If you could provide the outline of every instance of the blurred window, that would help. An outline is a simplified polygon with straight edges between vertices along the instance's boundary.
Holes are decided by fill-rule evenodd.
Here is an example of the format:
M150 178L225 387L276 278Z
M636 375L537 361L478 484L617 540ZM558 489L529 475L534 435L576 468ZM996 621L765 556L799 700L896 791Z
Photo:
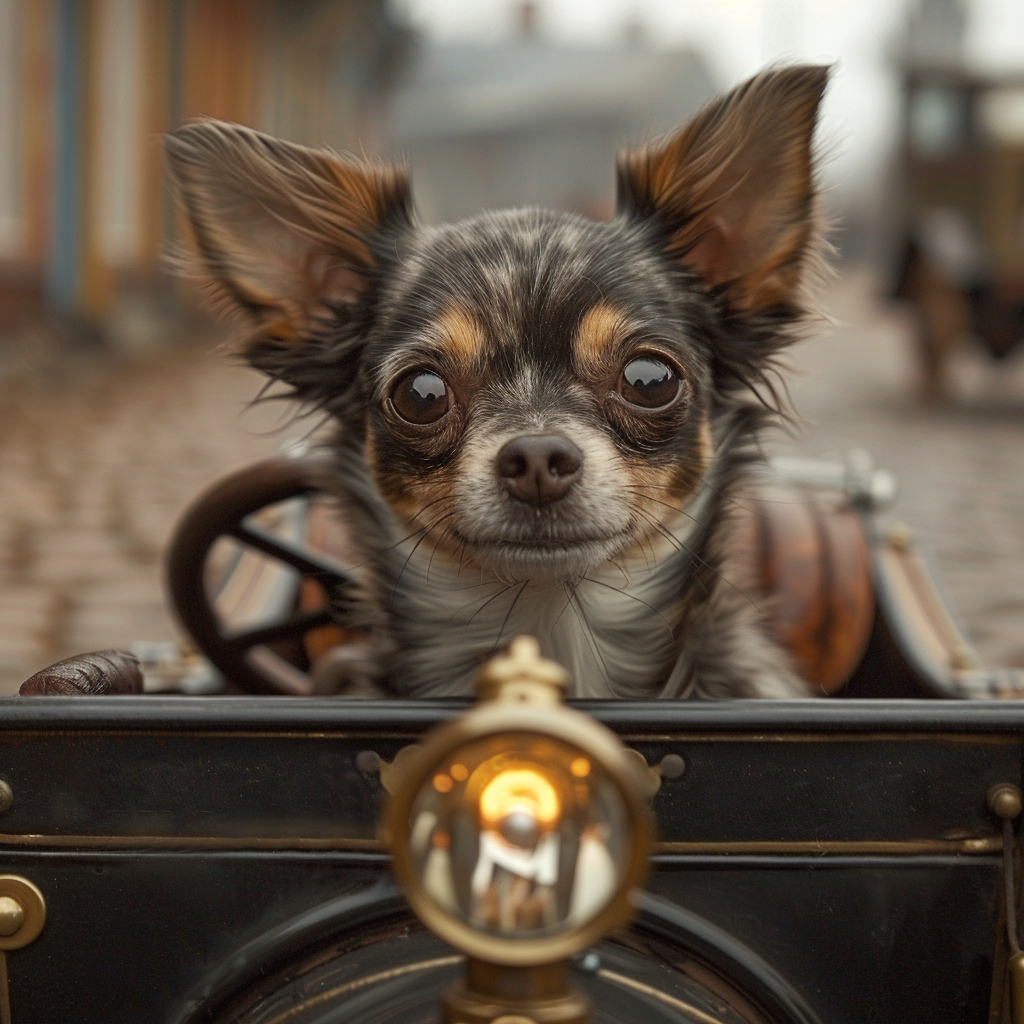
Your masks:
M979 109L979 119L987 135L997 142L1009 144L1024 144L1024 88L1003 88L992 90L981 98Z
M909 132L912 148L919 156L938 157L947 155L964 145L969 137L969 96L966 92L951 86L921 86L911 94L909 112Z

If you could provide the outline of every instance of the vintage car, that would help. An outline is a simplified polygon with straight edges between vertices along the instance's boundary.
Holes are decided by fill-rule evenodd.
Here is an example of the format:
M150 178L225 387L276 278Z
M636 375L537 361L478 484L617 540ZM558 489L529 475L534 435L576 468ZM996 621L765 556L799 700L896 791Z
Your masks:
M1024 333L1024 81L1018 76L987 76L956 67L909 65L904 72L902 138L899 155L899 221L901 236L893 241L900 263L894 289L896 296L911 300L917 313L920 364L925 398L936 399L943 395L948 360L955 347L968 335L977 338L994 360L1002 360L1012 352Z
M45 669L0 705L0 1021L4 1024L490 1024L635 1024L991 1024L1024 1021L1024 958L1019 945L1020 818L1024 736L1021 672L983 669L938 593L918 544L906 528L881 529L875 513L892 497L893 480L858 452L843 465L779 459L752 504L766 592L774 595L777 630L824 699L793 701L559 702L559 669L522 644L481 673L481 704L337 696L339 652L359 652L359 639L324 611L324 583L350 573L351 559L324 509L318 462L307 456L277 458L221 481L185 514L169 554L172 603L201 655L174 660L142 649L144 676L112 654ZM527 867L502 848L503 824L484 842L485 809L514 791L560 841L532 839Z

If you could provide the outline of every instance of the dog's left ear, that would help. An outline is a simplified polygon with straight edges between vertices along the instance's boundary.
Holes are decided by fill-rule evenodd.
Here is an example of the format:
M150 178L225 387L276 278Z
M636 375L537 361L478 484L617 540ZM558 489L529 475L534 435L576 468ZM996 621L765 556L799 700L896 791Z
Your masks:
M828 67L798 66L763 72L702 110L680 133L644 148L620 154L618 169L618 206L626 216L639 219L658 218L670 256L693 268L710 288L722 288L728 302L737 310L755 312L792 307L797 303L803 268L815 234L815 191L812 140L818 109L829 75Z

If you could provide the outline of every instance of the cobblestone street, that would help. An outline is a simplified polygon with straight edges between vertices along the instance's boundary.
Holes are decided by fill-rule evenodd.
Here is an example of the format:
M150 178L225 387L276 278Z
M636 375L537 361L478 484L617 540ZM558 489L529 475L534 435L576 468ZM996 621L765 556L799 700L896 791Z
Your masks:
M189 349L166 354L151 362L95 374L87 381L55 390L25 387L5 392L0 417L0 693L12 693L29 673L70 653L174 636L162 593L160 555L178 514L199 490L225 472L276 450L309 426L300 422L275 431L285 411L276 405L245 409L261 383L254 374L230 364L224 356ZM831 289L828 306L838 326L793 353L800 374L791 382L797 408L807 421L796 437L777 439L775 451L840 456L851 447L865 447L898 476L901 494L891 517L909 523L932 549L947 592L988 664L1024 665L1024 366L1020 360L997 371L979 356L964 354L958 367L958 396L948 409L931 411L915 405L908 319L872 302L868 278L852 273Z
M255 375L229 364L225 358L192 349L165 354L153 362L99 374L87 382L46 393L35 385L6 395L0 420L0 693L14 693L24 676L67 654L126 644L136 639L163 639L175 636L162 593L161 551L181 510L200 489L228 470L277 450L288 434L270 433L283 410L266 406L245 410L261 383Z

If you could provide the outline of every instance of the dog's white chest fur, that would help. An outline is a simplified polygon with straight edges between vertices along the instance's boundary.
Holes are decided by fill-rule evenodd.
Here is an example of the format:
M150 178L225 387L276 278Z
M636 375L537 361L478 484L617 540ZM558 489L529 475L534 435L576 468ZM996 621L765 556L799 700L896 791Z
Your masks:
M393 604L398 622L403 623L402 678L410 681L410 695L432 697L470 694L481 660L519 634L536 636L544 654L564 664L571 676L570 696L584 698L649 697L677 647L673 629L680 584L690 558L686 541L699 526L690 518L674 525L672 542L663 538L635 557L602 564L581 578L562 584L524 582L507 584L493 577L415 552L407 563L395 589Z

